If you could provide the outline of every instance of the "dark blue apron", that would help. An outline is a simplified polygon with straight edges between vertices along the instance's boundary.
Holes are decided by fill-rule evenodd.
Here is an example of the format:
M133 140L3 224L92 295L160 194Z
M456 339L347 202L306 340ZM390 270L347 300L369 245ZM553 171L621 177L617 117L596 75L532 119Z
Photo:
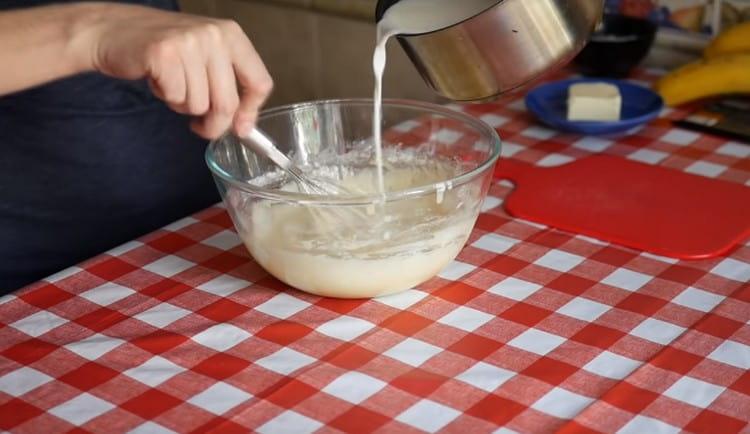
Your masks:
M0 98L0 294L21 287L217 202L219 198L203 159L206 142L190 132L187 118L173 113L152 95L144 81L122 81L91 73L72 77ZM0 0L0 10L49 3L41 1ZM136 3L175 10L174 0L150 0Z

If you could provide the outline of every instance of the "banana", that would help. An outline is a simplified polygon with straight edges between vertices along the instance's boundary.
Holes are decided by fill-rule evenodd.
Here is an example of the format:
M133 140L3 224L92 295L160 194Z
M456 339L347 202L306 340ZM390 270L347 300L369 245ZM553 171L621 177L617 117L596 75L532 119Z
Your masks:
M673 106L706 97L734 93L750 93L750 53L742 53L738 54L730 54L710 59L704 59L684 66L670 73L657 82L656 89L668 105Z
M713 58L731 53L750 52L750 22L746 22L731 27L717 36L708 46L703 53L706 58Z

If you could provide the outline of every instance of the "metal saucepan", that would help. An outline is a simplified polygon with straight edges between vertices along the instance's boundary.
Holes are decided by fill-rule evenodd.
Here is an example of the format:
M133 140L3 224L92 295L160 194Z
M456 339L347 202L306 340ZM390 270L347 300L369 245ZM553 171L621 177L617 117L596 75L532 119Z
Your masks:
M591 34L601 20L604 0L499 0L494 6L475 16L452 26L430 33L415 35L399 35L398 40L424 79L438 93L455 101L486 100L530 82L544 73L569 61L583 48ZM379 22L387 9L399 0L379 0L376 10L376 17Z

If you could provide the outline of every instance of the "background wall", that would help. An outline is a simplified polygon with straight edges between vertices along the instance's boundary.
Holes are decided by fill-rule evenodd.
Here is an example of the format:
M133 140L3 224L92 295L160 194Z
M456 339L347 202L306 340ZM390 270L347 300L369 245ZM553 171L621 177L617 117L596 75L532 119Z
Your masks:
M268 106L318 99L349 97L371 97L373 92L372 53L375 38L374 11L374 0L181 0L183 11L200 14L234 19L242 26L253 42L275 80L275 89ZM421 79L397 42L390 41L384 91L385 97L404 98L433 101L438 99Z

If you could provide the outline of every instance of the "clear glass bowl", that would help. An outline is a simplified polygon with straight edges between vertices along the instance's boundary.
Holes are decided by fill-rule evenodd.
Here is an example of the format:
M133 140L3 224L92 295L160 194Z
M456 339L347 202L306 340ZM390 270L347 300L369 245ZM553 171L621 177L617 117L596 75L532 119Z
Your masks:
M386 188L384 195L378 190L372 135L373 103L369 98L310 102L271 109L259 116L258 127L273 139L281 151L312 176L339 180L349 189L345 195L306 195L268 160L255 154L230 133L210 143L206 153L206 160L238 232L254 259L275 277L293 287L318 295L345 298L367 298L399 292L423 283L436 275L456 257L470 234L490 185L494 166L500 154L500 140L494 129L474 117L434 104L401 100L385 100L383 104L383 147Z

